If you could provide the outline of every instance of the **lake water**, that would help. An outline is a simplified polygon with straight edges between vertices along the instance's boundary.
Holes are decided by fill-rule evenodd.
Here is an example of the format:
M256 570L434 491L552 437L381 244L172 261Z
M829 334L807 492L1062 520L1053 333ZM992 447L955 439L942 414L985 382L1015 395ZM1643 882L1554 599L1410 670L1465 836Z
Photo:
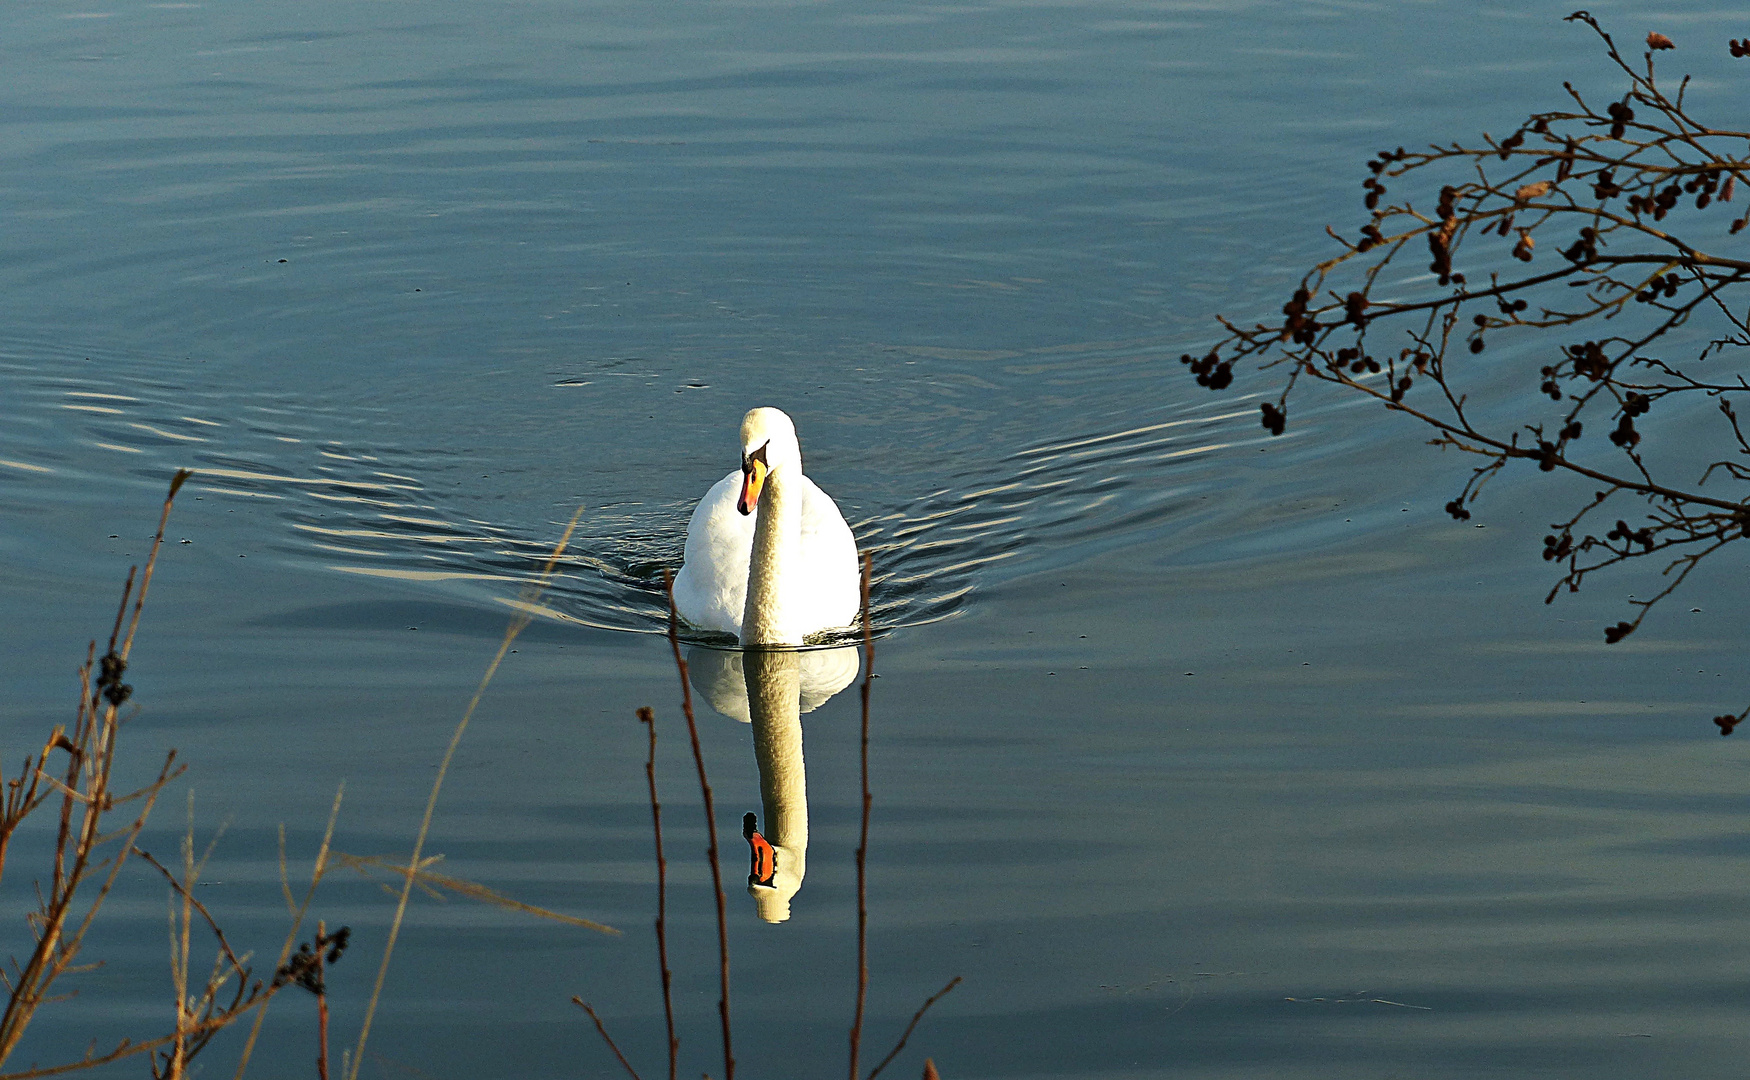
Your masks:
M593 1001L647 1079L663 1072L641 704L657 709L683 1073L718 1075L714 914L676 674L661 629L660 568L677 566L691 501L736 464L741 412L768 403L796 417L808 466L876 558L867 1068L928 996L958 974L889 1074L967 1077L1699 1076L1735 1074L1750 1051L1748 743L1706 722L1750 691L1742 575L1716 564L1621 646L1600 641L1646 577L1620 576L1545 608L1542 527L1570 495L1528 470L1498 479L1470 524L1441 513L1467 468L1385 413L1309 396L1282 440L1257 426L1258 375L1217 396L1190 383L1176 357L1210 341L1211 315L1264 316L1359 211L1361 162L1379 147L1502 131L1575 84L1613 87L1598 48L1553 5L1170 2L306 3L20 3L0 17L0 185L8 209L0 262L0 535L6 768L72 711L75 667L145 547L170 472L189 466L130 671L141 713L125 730L136 780L172 745L191 763L141 843L173 852L190 787L198 836L224 828L201 894L236 942L270 965L284 929L275 829L305 872L342 780L338 849L405 858L441 752L538 564L578 505L586 508L561 574L483 701L444 789L430 845L444 872L626 931L620 938L416 894L363 1065L365 1076L611 1077L618 1068L569 997ZM739 1067L747 1077L841 1072L855 982L858 702L853 686L802 717L809 829L806 879L775 926L743 892L742 813L765 810L751 725L699 708L726 861ZM140 866L108 904L74 1000L46 1008L8 1069L170 1026L162 883ZM354 1042L394 903L371 883L335 872L314 913L355 936L330 978L336 1049ZM1702 101L1737 102L1722 42L1743 28L1705 5L1593 8L1625 40L1656 27L1677 39ZM313 1002L276 1000L250 1076L312 1076ZM18 953L42 829L20 839L2 889ZM205 1075L230 1075L241 1040L228 1034L206 1052Z

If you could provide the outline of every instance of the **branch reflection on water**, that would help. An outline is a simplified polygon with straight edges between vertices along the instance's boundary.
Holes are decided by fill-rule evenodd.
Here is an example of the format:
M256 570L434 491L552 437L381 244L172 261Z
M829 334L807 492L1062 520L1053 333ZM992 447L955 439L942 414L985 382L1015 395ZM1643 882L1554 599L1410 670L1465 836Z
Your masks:
M691 685L720 714L751 725L760 778L764 832L758 831L758 820L750 813L744 821L744 836L750 844L752 860L748 889L760 918L773 924L789 919L791 898L799 891L806 872L808 829L806 776L802 742L801 714L813 711L851 683L860 671L857 649L722 651L698 646L688 649L687 664Z

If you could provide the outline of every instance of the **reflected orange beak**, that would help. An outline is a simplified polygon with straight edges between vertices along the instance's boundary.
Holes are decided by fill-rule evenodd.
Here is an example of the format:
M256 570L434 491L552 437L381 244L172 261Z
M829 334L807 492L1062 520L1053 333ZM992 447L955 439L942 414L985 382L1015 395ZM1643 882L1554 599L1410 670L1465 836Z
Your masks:
M743 483L737 507L743 516L751 514L756 507L768 468L764 462L757 459L750 459L743 466Z
M761 834L756 832L749 839L751 851L751 861L749 883L757 886L772 887L775 874L775 849Z
M753 813L746 813L743 822L743 833L750 846L751 862L749 880L749 884L771 888L775 872L775 848L756 830L757 818Z

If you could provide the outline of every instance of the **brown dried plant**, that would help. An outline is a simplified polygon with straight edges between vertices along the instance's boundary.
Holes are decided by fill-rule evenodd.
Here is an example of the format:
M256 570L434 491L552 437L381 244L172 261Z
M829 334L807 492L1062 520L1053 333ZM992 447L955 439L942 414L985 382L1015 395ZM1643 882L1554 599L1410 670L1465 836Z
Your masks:
M1445 510L1462 521L1487 481L1515 461L1585 480L1591 491L1544 536L1542 557L1563 569L1545 602L1603 570L1650 556L1665 556L1660 588L1603 633L1608 644L1621 641L1706 558L1750 530L1750 448L1732 400L1750 389L1739 367L1750 344L1750 316L1739 287L1750 281L1750 258L1720 253L1750 222L1750 212L1732 214L1739 180L1750 180L1750 132L1704 125L1686 107L1687 75L1672 94L1658 81L1652 54L1676 47L1664 34L1650 34L1639 64L1629 61L1589 12L1566 17L1593 29L1626 82L1622 96L1599 107L1566 82L1570 105L1532 114L1504 138L1380 152L1363 182L1368 219L1353 240L1326 228L1343 250L1306 273L1276 319L1245 326L1222 318L1227 334L1202 357L1182 357L1200 385L1219 390L1232 384L1234 363L1254 359L1288 373L1279 395L1261 405L1262 425L1274 436L1286 428L1289 395L1304 377L1372 398L1435 429L1431 444L1481 458ZM1714 401L1719 423L1643 440L1649 412L1673 413L1697 398ZM1440 185L1432 206L1386 197L1401 180ZM1506 407L1472 405L1469 394L1516 380L1517 396ZM1539 334L1500 363L1483 356L1487 343ZM1724 735L1750 713L1715 717ZM1750 57L1750 42L1731 42L1731 57ZM1410 264L1423 248L1430 254L1426 275Z
M409 859L404 864L371 857L345 856L335 852L338 859L364 873L373 868L391 871L401 879L396 908L389 927L371 995L367 1001L359 1036L344 1080L357 1080L398 938L415 885L435 894L434 886L488 902L612 934L620 933L612 927L522 904L480 885L430 873L427 868L439 858L423 856L442 788L462 740L491 683L518 637L540 610L539 600L553 578L586 507L579 505L535 579L524 589L515 606L516 612L453 732L434 777Z
M429 868L443 857L422 855L444 775L481 698L519 632L526 627L583 511L579 507L532 587L523 596L499 649L455 731L430 794L411 857L404 863L392 858L350 855L331 848L344 790L337 791L303 898L293 897L282 825L278 867L290 922L270 979L254 978L249 953L238 954L214 916L194 894L218 838L197 855L190 793L190 824L171 866L136 845L159 795L185 771L172 749L149 785L119 795L112 786L124 720L121 711L133 688L123 680L175 496L193 472L179 469L172 480L144 571L130 569L111 635L100 658L93 640L79 674L82 689L74 726L55 726L39 752L25 759L0 796L0 876L15 832L36 811L60 801L47 890L39 880L37 909L26 916L36 942L27 959L0 973L9 994L0 1021L0 1067L14 1051L41 1005L71 996L53 991L58 979L100 966L79 961L82 945L127 861L135 856L159 872L170 887L170 933L174 1023L169 1033L141 1041L125 1039L101 1054L94 1045L75 1060L0 1074L0 1080L25 1080L80 1072L146 1054L154 1080L182 1080L217 1034L254 1011L254 1022L240 1053L234 1077L241 1080L249 1066L271 1000L286 986L300 986L317 996L318 1078L329 1075L329 1031L325 968L339 959L351 937L347 927L330 934L319 920L314 938L293 953L319 884L336 865L399 880L396 913L347 1076L355 1078L396 935L414 886L434 895L450 894L608 934L619 931L593 921L522 903L477 883L435 873ZM216 939L214 962L203 980L193 968L193 937L198 923ZM105 818L124 805L134 810L131 822L106 829ZM650 777L654 808L654 757Z
M251 978L247 957L239 957L191 889L199 873L190 836L184 845L181 877L135 845L161 792L184 771L172 749L149 784L132 791L117 792L113 786L123 723L121 711L133 688L123 681L174 498L191 473L180 469L172 479L144 571L131 568L104 654L98 656L94 640L79 671L81 694L72 729L57 725L35 758L26 758L16 779L8 781L0 827L0 871L9 839L29 815L54 799L58 804L47 882L37 881L37 908L26 916L35 941L27 958L4 973L8 997L0 1022L0 1064L10 1058L41 1006L57 999L57 980L98 967L80 960L84 942L130 857L137 855L164 874L179 902L172 905L172 966L177 997L175 1022L171 1033L143 1041L123 1040L104 1054L92 1047L78 1060L2 1074L4 1080L21 1080L84 1070L137 1055L150 1055L153 1077L184 1077L190 1062L218 1032L270 997L274 990ZM218 939L211 972L198 987L191 985L190 935L197 916ZM129 807L132 819L116 828L105 822L120 807Z

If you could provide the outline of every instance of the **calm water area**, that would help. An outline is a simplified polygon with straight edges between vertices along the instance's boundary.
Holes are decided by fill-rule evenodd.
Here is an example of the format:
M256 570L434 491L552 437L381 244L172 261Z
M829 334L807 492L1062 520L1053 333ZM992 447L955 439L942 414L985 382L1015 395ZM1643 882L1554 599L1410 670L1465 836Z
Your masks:
M191 813L200 844L222 829L199 896L266 968L287 925L276 846L283 822L292 875L306 874L342 782L336 849L405 859L444 748L526 587L577 506L585 510L560 572L481 703L447 779L428 846L442 872L625 931L616 938L469 901L414 895L363 1064L364 1077L611 1077L622 1073L570 996L592 1001L647 1079L664 1071L641 705L656 709L683 1075L719 1075L714 911L697 790L662 613L661 569L677 567L692 502L736 464L742 412L773 404L795 416L810 476L835 497L875 564L869 876L870 991L864 1067L881 1058L922 1000L959 975L886 1076L916 1076L929 1055L945 1077L1626 1077L1739 1075L1750 1054L1750 735L1721 739L1707 717L1744 705L1749 594L1735 561L1709 566L1620 646L1600 638L1657 572L1612 577L1546 607L1540 536L1574 492L1527 469L1497 478L1469 523L1442 514L1468 467L1383 410L1309 393L1278 440L1256 418L1276 376L1243 371L1225 394L1195 387L1177 358L1212 341L1213 315L1264 318L1361 215L1361 163L1378 148L1501 132L1576 87L1618 93L1601 51L1563 5L1105 0L436 3L24 0L0 13L0 676L6 771L72 712L86 641L106 633L126 567L142 560L170 473L188 467L129 673L138 706L123 767L142 782L172 746L191 768L161 803L141 846L172 856ZM741 815L765 806L753 725L707 706L740 659L693 645L701 732L725 855L737 1058L743 1077L841 1076L855 987L859 700L855 684L802 715L809 871L782 923L766 923L745 890ZM91 938L77 998L45 1008L7 1069L57 1062L173 1023L163 881L129 868ZM1686 2L1591 8L1622 39L1667 32L1703 112L1742 114L1743 73L1724 54L1743 12ZM329 978L336 1053L355 1042L395 903L371 880L335 870L314 911L354 941ZM274 1001L250 1076L313 1077L314 1001L298 993ZM32 822L0 882L7 952L22 954L48 823ZM202 1056L203 1076L230 1076L242 1038L229 1032Z

